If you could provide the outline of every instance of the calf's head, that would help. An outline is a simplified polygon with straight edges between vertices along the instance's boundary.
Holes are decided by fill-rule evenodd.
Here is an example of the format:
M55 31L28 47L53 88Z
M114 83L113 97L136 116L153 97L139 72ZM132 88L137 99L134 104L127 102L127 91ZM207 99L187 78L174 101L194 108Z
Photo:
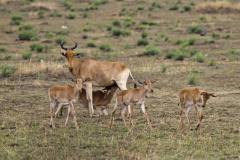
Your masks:
M201 95L202 103L202 107L205 107L206 105L206 103L210 97L215 97L217 96L212 93L208 93L207 91L203 91L199 94Z

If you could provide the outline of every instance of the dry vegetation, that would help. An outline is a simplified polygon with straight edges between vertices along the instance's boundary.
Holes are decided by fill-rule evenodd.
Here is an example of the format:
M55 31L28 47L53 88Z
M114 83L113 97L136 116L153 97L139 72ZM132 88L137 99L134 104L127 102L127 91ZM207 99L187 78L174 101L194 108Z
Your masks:
M239 108L240 74L239 69L240 51L239 4L235 1L213 2L186 0L144 0L140 1L120 0L53 0L49 1L31 0L0 0L0 121L0 159L119 159L240 159L240 153L240 115ZM122 125L121 119L115 121L113 130L107 127L110 117L89 118L87 109L76 103L77 119L80 128L78 132L70 122L68 129L62 126L65 116L59 118L56 122L56 129L49 128L49 105L47 93L48 87L54 84L62 84L71 83L71 76L67 69L65 60L60 54L59 42L64 41L70 46L76 41L80 46L76 52L84 56L98 59L120 61L128 65L136 79L150 78L158 81L154 85L155 90L146 101L147 110L154 128L151 132L147 127L141 114L136 107L133 117L135 125L130 131ZM203 124L199 132L186 130L182 132L178 129L179 115L177 92L182 88L190 85L202 87L211 92L215 92L219 97L210 99L204 111ZM128 87L134 87L130 83ZM193 120L194 126L197 120Z

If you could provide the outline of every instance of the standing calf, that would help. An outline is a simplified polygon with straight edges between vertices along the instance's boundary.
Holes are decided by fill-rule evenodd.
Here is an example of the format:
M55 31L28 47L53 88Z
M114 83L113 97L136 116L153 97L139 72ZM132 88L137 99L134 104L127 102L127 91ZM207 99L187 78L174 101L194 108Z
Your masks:
M104 115L108 115L107 109L109 104L111 103L112 97L113 97L115 92L118 88L118 86L117 85L113 85L108 87L107 88L106 86L104 90L101 90L93 91L93 105L94 109L100 109L102 114L102 111ZM80 91L79 94L79 99L80 103L84 105L86 108L88 105L88 101L86 97L86 91L83 86L81 93ZM62 116L62 110L60 107L59 111L60 110Z
M183 128L183 122L182 115L184 111L186 115L188 121L189 129L191 129L191 123L189 117L189 113L192 108L193 107L194 107L197 113L198 119L196 130L200 127L200 124L203 118L203 109L206 105L207 100L212 96L213 97L217 97L212 93L208 93L207 91L194 87L190 87L188 88L182 89L179 94L181 110L180 113L180 128Z
M144 102L145 104L145 97L148 91L149 93L149 91L153 92L152 86L152 82L149 80L145 80L142 87L138 88L128 89L129 90L120 91L118 92L116 98L116 102L113 110L112 113L110 121L110 128L112 127L113 119L114 119L114 115L119 105L120 107L121 105L122 112L121 110L121 115L124 122L124 124L127 128L125 117L126 110L128 110L128 112L130 120L131 125L133 125L132 120L132 110L130 105L133 104L139 104L146 120L150 128L152 128L147 112L146 113Z
M55 126L53 122L54 110L56 107L57 109L56 113L55 111L55 116L56 118L57 114L62 107L62 106L67 105L68 105L68 112L67 117L65 122L65 126L66 128L67 124L70 113L72 113L73 117L73 119L76 128L79 128L77 122L76 118L76 114L73 103L76 102L76 101L79 91L81 91L82 87L82 81L81 79L77 79L75 86L69 85L56 85L49 88L48 92L50 103L50 126L54 128L55 128Z

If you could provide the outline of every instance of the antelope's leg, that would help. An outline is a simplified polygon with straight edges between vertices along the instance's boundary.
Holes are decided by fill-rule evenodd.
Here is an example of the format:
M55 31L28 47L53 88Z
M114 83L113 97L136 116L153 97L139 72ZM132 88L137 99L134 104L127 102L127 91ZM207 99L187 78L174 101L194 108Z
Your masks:
M85 82L86 86L86 97L88 101L88 104L90 117L92 117L94 113L93 103L92 92L92 82Z
M70 102L71 108L71 112L73 116L73 121L75 125L75 126L78 130L79 127L77 123L76 113L75 110L74 106L72 102Z
M198 107L197 109L198 113L198 121L196 129L197 131L199 129L201 122L203 118L203 108L202 107Z
M54 102L50 102L50 127L55 128L55 126L53 122L54 111L55 103Z
M179 128L182 129L184 124L183 125L183 120L182 116L183 112L183 109L181 107L180 116L180 121Z
M121 112L121 116L124 123L125 127L127 127L127 125L125 117L126 112L127 108L125 107L128 107L124 105L124 106Z
M191 129L191 122L189 117L189 113L192 107L193 106L189 105L187 107L187 111L185 113L188 123L188 128Z
M67 125L68 121L71 110L70 103L68 106L68 110L67 117L65 123L65 128Z
M152 128L152 126L149 118L145 108L144 102L142 102L141 105L141 109L144 115L144 117L147 121L147 122L149 126L151 130Z
M118 105L117 98L113 109L113 110L111 114L109 127L110 127L111 129L112 125L114 119L114 115L117 109Z
M133 108L129 105L128 106L128 115L129 121L131 126L133 126L133 122L132 117Z
M65 105L63 104L58 104L57 111L55 113L55 119L57 117L59 110L60 112L61 115L62 113L62 109L64 108L61 108Z

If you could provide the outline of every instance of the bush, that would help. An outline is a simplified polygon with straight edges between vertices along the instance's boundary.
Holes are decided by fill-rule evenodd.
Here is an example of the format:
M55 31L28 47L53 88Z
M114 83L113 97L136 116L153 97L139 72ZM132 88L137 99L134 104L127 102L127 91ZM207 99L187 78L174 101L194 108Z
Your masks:
M160 51L159 49L154 46L147 46L144 51L143 54L143 55L148 56L154 56L159 55Z
M0 68L0 73L2 77L9 77L15 73L16 69L14 66L6 65L1 65Z
M18 36L19 40L24 40L28 41L37 40L37 35L35 31L31 30L27 31L21 31Z
M148 35L147 32L142 32L141 37L143 38L147 38Z
M107 3L107 0L91 0L90 3L91 4L97 6L102 5Z
M121 36L126 36L130 35L130 32L126 30L123 30L115 28L113 29L112 30L112 36L118 37Z
M202 27L198 25L191 25L193 26L189 26L187 29L187 32L191 34L202 34L204 31Z
M188 75L187 82L187 84L192 85L196 85L197 83L197 77L196 73L192 72Z
M88 42L87 45L87 47L93 48L96 47L96 44L92 42Z
M146 38L142 38L138 40L137 43L138 46L145 46L149 44L148 40Z
M165 73L167 69L167 66L163 64L162 66L161 64L161 73Z
M176 4L172 6L168 9L174 11L179 9L178 5Z
M185 53L179 50L175 52L174 52L173 56L174 60L179 61L183 61L184 60L186 56Z
M25 31L34 30L34 26L30 24L23 24L25 25L21 25L19 28L19 31Z
M21 16L17 15L13 15L11 18L11 24L14 25L20 25L20 24L23 19Z
M0 52L6 52L6 49L2 47L0 47Z
M71 12L67 14L66 18L71 19L75 19L76 18L76 14L73 12Z
M31 46L30 44L30 48L32 51L39 52L43 52L44 48L45 47L40 44L32 44Z
M64 36L60 36L56 38L55 42L58 44L63 43L61 42L66 43L65 37Z
M99 46L99 49L103 51L108 52L112 51L111 46L107 44L103 44Z
M185 5L187 6L183 6L182 12L187 12L191 11L192 7L191 9L191 6Z
M175 44L180 45L183 47L185 47L190 46L195 44L195 40L196 39L192 38L188 40L177 40Z
M60 1L66 9L71 9L72 7L72 5L70 1L68 0L62 0Z
M112 23L113 27L114 26L120 27L121 26L121 22L118 20L113 20Z
M216 66L216 62L214 60L210 60L208 63L208 66Z
M202 53L198 52L194 57L194 60L200 63L203 63L205 59L204 55Z
M28 60L31 59L32 55L32 53L30 52L24 52L22 53L22 57L24 60Z

